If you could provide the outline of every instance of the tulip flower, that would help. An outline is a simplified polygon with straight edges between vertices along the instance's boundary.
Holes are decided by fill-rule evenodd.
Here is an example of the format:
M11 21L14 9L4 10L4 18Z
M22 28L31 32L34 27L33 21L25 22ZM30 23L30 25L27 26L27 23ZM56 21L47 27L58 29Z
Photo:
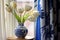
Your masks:
M18 13L23 13L24 11L23 7L22 9L21 7L19 10L18 8Z
M7 4L6 5L6 9L9 13L13 11L12 10L11 7Z
M30 21L35 21L36 19L39 15L38 11L34 11L34 13L27 19Z
M13 8L16 8L17 6L17 5L15 1L11 1L13 2L10 2L10 6Z
M25 11L29 11L33 8L31 6L27 5L25 5Z

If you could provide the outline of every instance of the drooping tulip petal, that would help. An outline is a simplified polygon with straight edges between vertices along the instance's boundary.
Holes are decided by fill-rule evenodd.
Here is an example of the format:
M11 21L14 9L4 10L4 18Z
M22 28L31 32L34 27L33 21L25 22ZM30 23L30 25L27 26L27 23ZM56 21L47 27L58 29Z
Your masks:
M17 5L15 1L11 1L13 2L10 2L10 6L13 8L16 8L17 6Z
M33 17L31 16L27 19L30 21L34 22L36 19Z
M34 13L27 19L30 21L35 21L36 19L39 15L40 14L36 11L34 11Z
M9 13L13 11L12 10L9 6L6 6L6 9Z
M25 11L28 11L32 9L32 7L28 5L25 5Z
M18 8L18 13L23 13L24 11L23 7L22 9L21 7L19 10Z
M33 16L36 18L40 15L38 11L34 11Z

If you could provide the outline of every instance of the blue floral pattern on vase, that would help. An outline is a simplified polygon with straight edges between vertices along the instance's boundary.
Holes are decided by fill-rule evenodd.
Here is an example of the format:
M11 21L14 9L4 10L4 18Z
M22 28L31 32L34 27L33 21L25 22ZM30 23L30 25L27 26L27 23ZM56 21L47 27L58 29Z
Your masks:
M27 35L28 31L24 25L22 24L23 25L19 24L15 29L15 34L18 38L19 37L23 38Z

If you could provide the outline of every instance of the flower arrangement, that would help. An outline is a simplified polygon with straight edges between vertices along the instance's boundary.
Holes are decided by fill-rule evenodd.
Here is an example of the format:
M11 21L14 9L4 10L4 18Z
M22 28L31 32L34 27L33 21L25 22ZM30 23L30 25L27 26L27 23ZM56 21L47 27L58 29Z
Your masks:
M26 4L25 8L21 8L17 9L17 5L15 1L11 1L13 2L10 2L10 4L6 4L6 10L10 13L12 13L15 17L17 19L18 23L23 23L27 20L31 21L35 21L38 16L39 16L39 12L35 10L33 10L31 6L27 5Z

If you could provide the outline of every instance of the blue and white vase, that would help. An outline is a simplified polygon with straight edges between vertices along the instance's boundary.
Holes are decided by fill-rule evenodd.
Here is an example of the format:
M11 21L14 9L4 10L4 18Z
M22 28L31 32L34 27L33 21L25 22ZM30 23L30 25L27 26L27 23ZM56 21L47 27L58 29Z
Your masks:
M20 23L15 29L15 35L19 38L25 38L26 34L27 36L28 31L26 27L25 27L23 23Z

